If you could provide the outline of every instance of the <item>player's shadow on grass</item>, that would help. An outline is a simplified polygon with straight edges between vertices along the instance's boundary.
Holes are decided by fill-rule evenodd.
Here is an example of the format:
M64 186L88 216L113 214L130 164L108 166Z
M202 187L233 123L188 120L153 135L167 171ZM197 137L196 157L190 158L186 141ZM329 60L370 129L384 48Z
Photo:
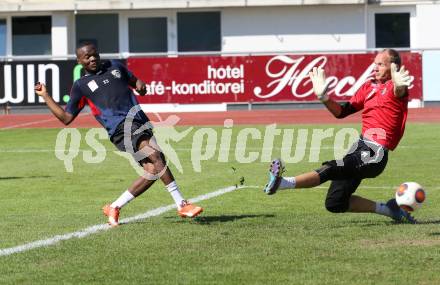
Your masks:
M208 225L212 223L219 223L232 222L243 219L252 218L272 218L276 216L271 214L266 214L256 215L249 214L245 215L230 215L210 216L200 216L193 219L194 222L200 224L204 225Z
M348 222L350 223L344 223L343 225L339 226L332 226L334 227L338 227L342 228L354 226L367 227L371 227L387 225L391 226L400 225L414 226L420 224L436 224L440 223L440 220L434 221L424 221L420 222L418 220L416 224L412 224L403 222L399 222L391 220L383 221L379 220L375 221L367 220L359 220L355 221L353 220Z
M423 221L417 220L417 224L423 225L434 224L440 224L440 220L421 220Z
M20 176L22 177L18 176L7 176L5 177L0 177L0 181L5 180L10 180L27 179L44 178L49 178L53 176Z
M366 227L372 227L379 226L383 226L384 222L383 221L379 221L365 220L359 219L361 220L351 220L347 222L343 222L342 224L338 225L332 225L332 227L339 228L349 228L353 226Z

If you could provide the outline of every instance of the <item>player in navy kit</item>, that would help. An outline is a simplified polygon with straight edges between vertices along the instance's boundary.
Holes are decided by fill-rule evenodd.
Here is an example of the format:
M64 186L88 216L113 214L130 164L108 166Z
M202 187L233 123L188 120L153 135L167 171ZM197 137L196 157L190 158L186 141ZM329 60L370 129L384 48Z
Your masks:
M36 93L43 98L51 111L60 121L66 125L70 124L84 107L87 103L97 121L107 130L110 140L119 150L131 153L144 169L144 175L135 180L129 188L116 200L112 203L104 206L103 211L107 217L110 225L116 227L119 223L119 215L120 209L136 197L144 192L160 177L177 205L179 215L183 217L194 217L201 213L203 209L190 203L183 198L178 186L170 170L166 165L165 158L157 144L149 123L149 119L140 108L131 87L143 96L146 92L146 87L144 81L138 79L122 64L115 60L101 62L99 54L95 45L91 43L84 43L77 48L76 53L78 63L82 65L86 74L73 84L70 95L70 99L64 111L50 96L44 84L37 83L35 87Z

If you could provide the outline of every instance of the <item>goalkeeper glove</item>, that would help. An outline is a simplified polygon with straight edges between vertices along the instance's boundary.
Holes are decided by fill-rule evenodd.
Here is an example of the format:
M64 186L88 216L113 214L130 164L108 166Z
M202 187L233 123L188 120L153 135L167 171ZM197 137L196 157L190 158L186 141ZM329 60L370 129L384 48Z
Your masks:
M397 66L395 63L391 63L391 78L394 84L395 88L403 87L404 86L408 87L411 83L411 78L409 74L409 71L405 70L404 66L403 66L398 70L397 71Z
M326 78L324 70L320 67L314 67L312 71L310 73L309 71L309 76L312 82L313 86L313 90L317 97L321 102L325 102L328 101L329 97L327 93L329 82L326 83Z

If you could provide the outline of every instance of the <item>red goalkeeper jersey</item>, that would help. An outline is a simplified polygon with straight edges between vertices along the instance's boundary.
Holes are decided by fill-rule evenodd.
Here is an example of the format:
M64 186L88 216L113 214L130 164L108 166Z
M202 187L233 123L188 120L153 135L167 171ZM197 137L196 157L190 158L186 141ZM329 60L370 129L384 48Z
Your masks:
M356 93L351 99L350 103L357 111L362 110L362 135L366 138L376 142L390 150L394 150L403 136L407 117L408 107L408 96L399 98L394 95L394 85L391 79L383 83L379 83L372 80L366 82Z

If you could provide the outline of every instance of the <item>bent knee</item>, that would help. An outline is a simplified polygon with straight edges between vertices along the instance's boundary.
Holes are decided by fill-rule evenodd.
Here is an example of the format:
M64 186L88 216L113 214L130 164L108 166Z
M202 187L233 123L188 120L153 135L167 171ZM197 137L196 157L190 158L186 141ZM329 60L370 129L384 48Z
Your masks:
M147 158L154 164L166 164L166 162L165 157L162 152L156 151L152 153Z
M326 209L330 212L335 213L343 213L347 211L348 209L348 201L334 201L326 200L325 205Z

